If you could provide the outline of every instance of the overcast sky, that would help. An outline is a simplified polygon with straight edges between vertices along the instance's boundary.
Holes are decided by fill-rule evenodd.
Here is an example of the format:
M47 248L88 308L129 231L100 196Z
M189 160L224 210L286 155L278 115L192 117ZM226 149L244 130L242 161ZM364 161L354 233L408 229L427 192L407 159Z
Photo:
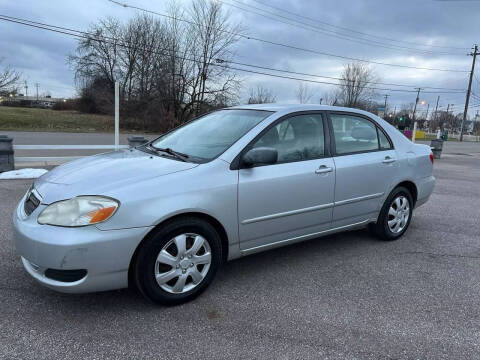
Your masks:
M335 32L346 34L345 30L329 27L326 23L376 36L367 38L381 46L353 41L299 28L229 6L227 3L236 4L230 0L225 0L224 8L231 12L232 21L241 22L248 34L256 37L338 55L380 62L430 68L452 69L470 71L472 57L467 55L474 42L480 42L480 0L466 0L404 0L400 1L374 0L275 0L242 0L245 8L255 11L254 6L283 16L294 17L290 14L262 6L260 2L319 20L315 23L299 17L295 19ZM40 92L48 91L55 97L68 97L74 95L73 73L66 62L67 55L75 50L76 40L68 36L0 21L0 56L5 58L4 64L9 64L22 72L29 85L29 93L33 94L35 82L40 84ZM0 0L1 14L87 31L90 24L105 16L114 16L126 21L136 14L134 10L117 6L105 0L84 0L80 1L60 0L39 1L27 0ZM237 61L300 72L339 77L343 65L347 60L284 48L248 40L242 40L236 45ZM409 91L418 86L422 87L467 88L467 72L446 72L412 69L370 64L381 82L412 85ZM249 88L260 84L273 89L279 102L296 102L295 93L298 85L297 81L240 73L244 81L242 100L246 101ZM445 109L448 103L454 104L455 112L463 111L464 94L425 94L420 96L431 108L435 106L436 98L440 95L440 105ZM378 91L378 102L383 101L383 94L389 94L388 103L392 106L415 101L415 93ZM141 0L123 0L130 4L164 13L165 1ZM331 85L308 84L314 95L311 101L315 103L332 89ZM426 54L415 50L385 48L393 46L398 47L422 48L436 52ZM473 88L480 97L480 82L475 79ZM359 33L348 32L349 37L365 37ZM416 44L435 45L435 47L421 47ZM187 5L189 0L177 0ZM480 100L473 99L473 105L478 104ZM385 88L394 88L390 86L376 85ZM426 110L427 104L419 109ZM396 42L385 38L401 40ZM480 69L477 76L480 80Z

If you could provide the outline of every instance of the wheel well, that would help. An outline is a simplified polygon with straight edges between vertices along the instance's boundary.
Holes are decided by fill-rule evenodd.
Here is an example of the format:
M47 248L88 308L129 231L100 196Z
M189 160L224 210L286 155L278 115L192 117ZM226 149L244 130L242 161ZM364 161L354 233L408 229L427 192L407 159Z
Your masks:
M414 204L414 206L417 200L418 193L416 185L413 182L409 181L405 181L400 183L394 188L400 187L404 187L408 189L412 196Z
M224 263L228 257L228 237L226 232L222 224L218 220L211 216L204 213L194 212L189 212L187 213L182 213L171 217L165 220L158 224L144 237L135 250L130 262L128 272L128 280L129 286L135 283L133 279L133 271L137 257L138 252L145 239L149 237L151 233L160 227L165 225L166 223L174 221L180 218L187 217L195 217L203 220L207 222L215 228L219 235L221 239L222 249L222 255Z

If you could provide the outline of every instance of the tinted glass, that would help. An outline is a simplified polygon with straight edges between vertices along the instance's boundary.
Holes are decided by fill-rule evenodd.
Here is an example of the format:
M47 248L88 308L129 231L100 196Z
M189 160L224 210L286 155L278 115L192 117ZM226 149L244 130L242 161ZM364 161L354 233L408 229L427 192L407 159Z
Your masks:
M249 110L220 110L206 115L168 133L153 142L152 145L158 148L170 148L175 151L183 153L195 158L206 160L210 160L218 156L247 132L272 113L267 111Z
M268 147L275 148L278 152L278 163L307 160L319 158L324 156L324 136L322 115L318 114L312 114L310 115L299 115L286 119L270 129L260 138L256 142L252 147Z
M332 121L337 155L375 150L379 149L376 127L373 123L363 118L349 115L331 114L330 116Z
M391 149L392 147L389 141L384 133L379 129L378 128L378 132L380 147L380 149Z

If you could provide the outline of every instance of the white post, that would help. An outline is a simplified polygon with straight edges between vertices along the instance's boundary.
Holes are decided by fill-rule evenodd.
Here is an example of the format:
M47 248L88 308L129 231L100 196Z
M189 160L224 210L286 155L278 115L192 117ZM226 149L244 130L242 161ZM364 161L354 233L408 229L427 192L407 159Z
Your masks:
M118 150L119 144L119 82L115 82L115 125L114 129L115 145L115 150Z
M415 143L415 139L417 127L417 123L415 120L414 125L412 136L412 142Z

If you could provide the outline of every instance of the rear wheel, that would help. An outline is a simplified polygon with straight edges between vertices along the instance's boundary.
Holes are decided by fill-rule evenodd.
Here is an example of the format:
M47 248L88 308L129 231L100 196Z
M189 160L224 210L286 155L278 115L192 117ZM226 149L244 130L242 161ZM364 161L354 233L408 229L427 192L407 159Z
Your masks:
M383 206L376 224L370 225L370 230L383 240L395 240L402 236L408 228L413 212L413 200L409 190L403 187L396 187L387 198Z
M157 230L146 239L139 251L135 264L135 275L136 285L144 296L157 303L165 305L176 305L193 299L206 289L213 279L221 263L222 256L221 251L221 240L215 229L208 223L196 218L182 218L169 223Z

